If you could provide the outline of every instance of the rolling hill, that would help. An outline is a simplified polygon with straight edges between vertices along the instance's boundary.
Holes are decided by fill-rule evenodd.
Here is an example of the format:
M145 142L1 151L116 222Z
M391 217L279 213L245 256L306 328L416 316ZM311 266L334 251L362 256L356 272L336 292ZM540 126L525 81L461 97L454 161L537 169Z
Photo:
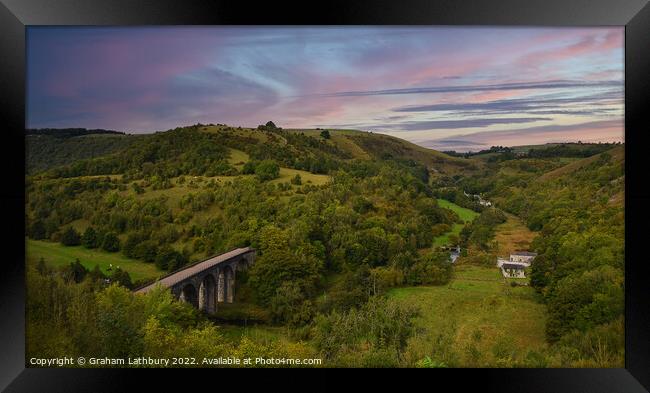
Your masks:
M398 138L380 134L351 130L328 130L331 136L328 140L320 136L321 130L308 129L302 130L293 129L289 130L233 127L225 125L199 125L150 134L128 135L115 132L94 133L90 130L83 132L70 133L68 128L60 130L61 135L57 135L57 130L32 130L27 136L27 166L29 175L68 165L78 161L110 156L118 158L139 153L130 148L157 138L165 140L167 135L192 128L210 136L209 140L232 148L258 158L266 155L274 159L290 157L297 158L312 157L328 161L334 160L343 162L355 159L364 160L397 160L416 163L425 167L432 175L441 174L450 175L477 169L481 162L473 162L419 146ZM310 169L308 164L298 163L294 161L284 163L294 169ZM273 157L272 150L281 152L281 157ZM104 171L94 171L94 175L111 174ZM311 168L313 172L326 172L322 169Z

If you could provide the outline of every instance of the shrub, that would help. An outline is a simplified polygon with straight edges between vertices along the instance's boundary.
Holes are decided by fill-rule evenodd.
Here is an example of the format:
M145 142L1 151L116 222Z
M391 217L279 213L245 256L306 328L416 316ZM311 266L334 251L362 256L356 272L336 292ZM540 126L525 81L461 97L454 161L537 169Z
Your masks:
M74 228L70 226L70 227L66 228L63 232L60 240L63 245L68 246L76 246L81 244L81 240L79 234Z
M276 161L270 160L262 160L255 168L255 174L260 181L266 181L275 179L279 177L280 168Z
M85 231L81 239L82 244L87 248L92 249L97 248L99 245L99 240L96 232L94 228L92 227L88 227Z
M112 232L109 232L104 235L104 238L102 244L102 249L109 252L116 252L120 250L120 243L119 239L116 234Z

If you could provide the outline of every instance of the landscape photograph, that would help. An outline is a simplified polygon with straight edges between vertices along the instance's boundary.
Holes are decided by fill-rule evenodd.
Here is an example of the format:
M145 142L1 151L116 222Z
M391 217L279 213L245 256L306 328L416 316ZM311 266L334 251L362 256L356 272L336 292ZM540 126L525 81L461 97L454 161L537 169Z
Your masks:
M625 202L624 27L356 26L198 26L134 27L26 27L25 212L25 367L134 367L479 368L624 368Z

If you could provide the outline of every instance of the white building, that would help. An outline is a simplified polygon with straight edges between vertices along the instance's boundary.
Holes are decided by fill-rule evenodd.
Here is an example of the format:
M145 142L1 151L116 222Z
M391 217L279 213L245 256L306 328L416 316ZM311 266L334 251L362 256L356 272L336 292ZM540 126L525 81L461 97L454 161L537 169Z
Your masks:
M537 254L533 252L523 251L516 251L518 252L511 253L510 256L510 262L515 262L524 263L527 265L525 266L530 266L531 263L537 255Z
M532 252L524 251L518 251L510 254L510 259L497 258L497 265L501 270L504 277L509 278L525 278L525 274L524 269L529 267L537 254Z
M509 278L525 278L524 270L526 266L521 263L507 262L501 265L501 270L504 277Z
M497 258L497 267L499 267L499 268L505 263L511 262L507 259L501 258Z

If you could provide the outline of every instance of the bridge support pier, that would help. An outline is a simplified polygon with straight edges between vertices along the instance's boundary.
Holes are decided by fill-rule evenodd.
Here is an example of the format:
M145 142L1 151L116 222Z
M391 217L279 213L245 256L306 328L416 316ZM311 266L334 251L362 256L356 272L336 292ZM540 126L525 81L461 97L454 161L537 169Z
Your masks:
M218 275L217 288L217 301L220 302L224 302L225 286L225 280L224 273L223 271L219 271Z
M208 313L216 313L216 283L214 278L212 274L208 274L202 279L199 289L199 298L198 307L199 309Z
M228 268L226 271L227 290L226 299L227 303L233 303L234 299L234 284L235 282L234 277L234 273L232 269Z

